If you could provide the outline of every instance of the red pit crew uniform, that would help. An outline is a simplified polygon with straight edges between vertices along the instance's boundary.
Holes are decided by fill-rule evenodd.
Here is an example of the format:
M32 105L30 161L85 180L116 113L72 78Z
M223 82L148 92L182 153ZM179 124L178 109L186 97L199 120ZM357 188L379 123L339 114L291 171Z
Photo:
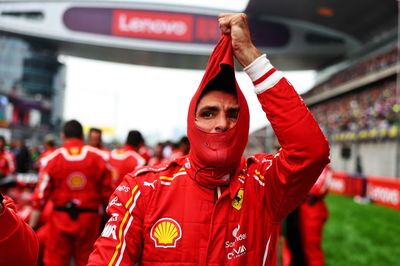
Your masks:
M17 216L11 199L5 196L5 198L2 204L3 209L0 213L0 265L15 266L19 266L23 265L30 266L36 265L36 261L38 256L38 240L33 230L22 219ZM2 198L0 194L0 202Z
M38 159L34 162L34 167L38 170L40 171L40 169L42 166L41 160L51 153L55 151L56 148L51 147L46 149L40 154L40 155Z
M8 175L14 173L15 169L15 157L13 153L7 150L2 150L4 151L0 152L0 178Z
M232 176L227 186L217 186L215 190L209 189L207 183L192 171L194 164L189 155L155 168L147 167L127 175L115 191L107 208L110 218L89 259L89 265L162 265L274 265L276 261L276 248L281 220L300 203L314 183L328 161L328 144L317 124L299 96L282 74L274 69L264 55L257 59L245 69L253 81L258 98L272 125L282 147L281 151L275 155L267 154L254 155L247 160L243 159L234 176Z
M304 252L304 257L308 266L321 266L325 265L324 260L324 253L322 247L323 228L325 223L328 218L328 209L324 200L324 198L328 191L328 185L332 172L329 166L326 166L315 184L309 192L307 200L299 206L299 217L302 249Z
M46 233L51 237L47 238L44 260L45 265L69 265L70 259L74 255L76 265L85 265L94 243L100 232L101 217L99 211L101 204L106 201L111 193L111 175L105 160L107 156L99 150L84 144L81 139L71 139L66 141L63 146L52 153L42 160L43 166L33 198L34 208L42 208L47 199L51 199L55 206L49 219Z
M148 163L151 158L153 153L152 152L147 146L143 145L139 148L138 152L143 159L144 159L146 165Z
M105 147L95 147L98 149L107 154L111 153L110 152L110 150Z
M134 149L134 148L129 145L124 145L124 147L120 149L115 149L111 151L110 156L110 161L109 161L113 171L113 179L112 183L114 188L118 186L121 182L124 176L130 172L141 166L145 165L145 161Z

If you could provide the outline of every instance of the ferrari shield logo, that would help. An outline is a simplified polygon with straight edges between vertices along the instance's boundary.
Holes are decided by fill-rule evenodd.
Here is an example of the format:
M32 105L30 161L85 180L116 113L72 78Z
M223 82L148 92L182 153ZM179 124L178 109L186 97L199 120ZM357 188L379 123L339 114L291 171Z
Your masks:
M244 189L242 188L240 188L232 202L232 207L236 209L236 210L240 210L242 206L244 193Z

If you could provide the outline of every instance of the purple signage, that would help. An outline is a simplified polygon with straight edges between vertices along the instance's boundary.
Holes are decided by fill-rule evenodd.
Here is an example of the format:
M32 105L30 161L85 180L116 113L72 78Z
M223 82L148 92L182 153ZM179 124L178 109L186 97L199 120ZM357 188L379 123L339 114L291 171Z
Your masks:
M214 44L219 40L220 34L217 17L213 16L185 13L157 11L126 9L96 8L77 7L68 9L64 14L63 20L66 27L71 30L75 31L130 38L157 40L187 43ZM267 47L281 47L287 44L289 40L289 30L282 24L270 22L260 22L254 23L250 22L252 28L254 40L257 45Z

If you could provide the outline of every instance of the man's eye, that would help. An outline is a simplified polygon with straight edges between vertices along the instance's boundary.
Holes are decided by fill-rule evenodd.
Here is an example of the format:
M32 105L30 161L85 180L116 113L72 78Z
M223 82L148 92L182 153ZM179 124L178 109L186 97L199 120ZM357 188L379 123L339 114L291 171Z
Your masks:
M207 111L202 112L200 113L200 117L205 118L209 118L213 117L213 112Z
M232 112L228 113L228 118L231 119L237 119L238 117L238 112L234 111L236 112Z

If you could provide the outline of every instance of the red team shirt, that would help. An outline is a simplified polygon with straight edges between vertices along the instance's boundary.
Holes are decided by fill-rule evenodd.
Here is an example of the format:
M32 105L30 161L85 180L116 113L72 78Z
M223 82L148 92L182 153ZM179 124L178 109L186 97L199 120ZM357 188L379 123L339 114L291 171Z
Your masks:
M6 176L14 172L15 170L15 157L13 153L7 150L2 150L4 151L0 152L0 173Z
M110 159L109 161L113 171L113 188L117 187L122 180L125 175L139 167L145 165L145 161L134 149L134 148L129 145L124 145L124 147L119 149L115 149L111 151L110 155Z
M44 261L46 265L63 265L70 260L72 255L74 255L76 265L86 265L88 257L91 251L94 242L100 233L101 217L99 210L103 203L108 201L111 191L111 174L107 161L108 155L96 148L86 145L79 139L69 139L59 148L41 160L42 166L37 186L33 196L33 207L40 209L49 198L55 206L47 222L45 231L46 245L44 252ZM77 209L86 210L79 213L76 220L66 212L61 210L68 203L74 203Z
M92 208L97 209L103 198L107 198L111 191L110 182L111 177L107 163L107 154L96 148L86 145L79 139L66 140L63 146L41 160L42 168L40 175L39 183L35 192L34 199L35 206L40 206L46 198L51 198L56 206L64 206L67 202L74 201L78 207L85 208ZM103 186L100 184L108 184L108 186Z
M306 201L299 206L299 225L301 237L301 243L307 265L312 266L321 266L325 265L324 253L322 247L323 233L323 229L329 215L328 209L324 199L328 191L328 185L331 179L332 171L330 167L326 166L317 181L309 192L309 197L314 197L313 203Z
M145 163L146 165L152 157L152 152L147 146L143 145L139 148L138 152L140 156L144 159Z

